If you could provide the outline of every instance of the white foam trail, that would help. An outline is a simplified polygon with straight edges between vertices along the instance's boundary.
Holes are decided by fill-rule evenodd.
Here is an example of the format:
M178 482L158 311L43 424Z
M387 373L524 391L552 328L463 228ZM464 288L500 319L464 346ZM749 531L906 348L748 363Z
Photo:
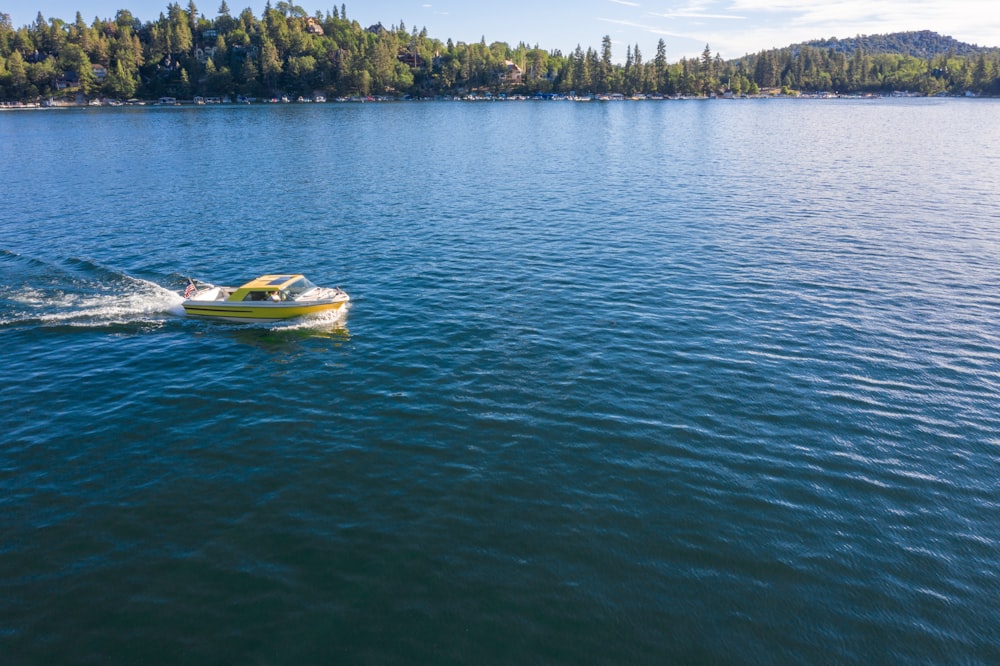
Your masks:
M29 287L25 287L18 291L11 293L9 298L13 302L29 306L37 306L53 304L53 297L38 289ZM69 306L69 298L65 298L63 305ZM69 296L62 293L61 296Z
M136 278L128 278L137 288L123 293L76 293L64 291L47 292L31 287L25 288L11 295L11 300L26 307L28 311L23 314L25 318L39 320L45 323L58 323L78 326L120 324L157 319L168 313L175 314L183 299L179 294L149 281Z
M276 326L271 330L314 330L327 332L344 328L344 323L347 312L351 305L349 301L342 307L336 310L326 311L311 315L307 315L296 319L286 324Z

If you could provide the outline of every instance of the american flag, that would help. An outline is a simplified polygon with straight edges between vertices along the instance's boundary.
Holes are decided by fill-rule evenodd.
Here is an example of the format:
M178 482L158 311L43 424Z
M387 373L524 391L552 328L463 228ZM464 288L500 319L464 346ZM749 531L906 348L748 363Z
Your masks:
M185 289L183 295L184 299L190 298L196 291L196 287L194 283L190 281Z

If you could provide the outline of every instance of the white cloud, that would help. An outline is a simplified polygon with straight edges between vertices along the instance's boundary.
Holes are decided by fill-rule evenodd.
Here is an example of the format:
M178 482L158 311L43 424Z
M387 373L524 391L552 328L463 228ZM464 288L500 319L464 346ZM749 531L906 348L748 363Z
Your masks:
M961 39L978 39L997 44L1000 40L1000 12L996 11L996 0L955 0L945 3L935 0L881 0L877 2L862 0L851 0L829 3L821 3L814 0L732 0L730 7L736 11L760 14L762 18L766 16L787 18L787 25L794 30L811 28L818 37L835 35L846 36L916 30L931 30Z
M650 15L665 18L688 18L707 19L730 20L744 20L749 17L745 15L703 13L684 9L685 10L677 10L660 13L650 12Z
M682 18L709 19L745 19L744 15L733 14L728 5L717 9L716 6L730 4L711 0L690 0L685 5L660 12L650 12L650 14L658 17L671 19Z
M649 15L668 20L675 37L708 44L727 58L814 39L921 30L931 30L965 41L987 46L1000 46L1000 12L996 12L996 0L951 0L948 4L935 0L839 0L827 3L816 0L689 0ZM661 33L657 26L644 26L646 32Z

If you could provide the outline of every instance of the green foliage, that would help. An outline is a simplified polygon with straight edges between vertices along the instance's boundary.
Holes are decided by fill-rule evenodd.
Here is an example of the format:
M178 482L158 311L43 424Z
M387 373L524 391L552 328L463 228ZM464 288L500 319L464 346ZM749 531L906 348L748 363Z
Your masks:
M76 92L122 97L257 95L309 95L318 90L329 96L388 95L434 96L473 93L657 93L675 95L758 94L761 90L816 91L871 93L906 90L929 94L956 93L1000 94L1000 50L975 47L928 32L817 41L724 61L706 45L700 57L667 63L665 42L659 39L653 59L645 60L638 44L626 46L625 64L614 64L611 37L602 37L599 50L578 47L568 55L524 44L441 42L421 30L377 25L366 28L348 18L345 6L311 16L300 6L284 0L268 5L258 19L248 7L235 18L223 0L215 18L205 18L191 0L184 7L174 0L156 20L142 24L129 10L119 10L112 21L96 19L89 26L77 12L73 23L38 16L33 23L15 30L8 15L0 13L0 100L26 100ZM102 65L108 74L102 82L96 79L91 65Z
M849 55L860 51L869 54L884 54L907 55L925 59L950 52L962 56L974 56L984 50L932 31L918 31L876 35L865 35L842 39L833 38L822 40L815 40L790 47L794 50L804 47L808 47L845 53Z
M106 94L114 98L125 99L131 98L135 94L137 87L137 82L130 70L126 70L122 60L118 60L113 69L109 72L105 82L104 87Z

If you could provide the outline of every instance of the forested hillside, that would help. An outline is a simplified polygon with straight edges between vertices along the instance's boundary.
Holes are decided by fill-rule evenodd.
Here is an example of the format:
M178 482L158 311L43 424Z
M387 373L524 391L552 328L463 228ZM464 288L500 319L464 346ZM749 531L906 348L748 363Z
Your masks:
M123 9L112 18L85 22L79 12L71 22L39 15L33 24L14 28L8 15L0 14L0 101L29 101L54 98L140 98L214 96L378 95L427 97L471 93L604 93L680 95L757 94L763 89L812 92L873 93L906 90L929 94L1000 94L1000 52L955 43L947 49L915 50L920 43L947 41L934 33L909 33L804 44L725 61L707 45L701 56L668 63L663 39L649 58L637 46L627 45L624 64L613 61L611 37L604 36L598 49L577 47L571 54L522 44L442 41L405 24L364 26L348 17L346 5L309 15L303 8L283 1L267 6L259 18L248 8L234 15L224 0L213 17L204 15L191 0L186 7L172 2L156 20L144 22Z
M814 40L798 45L792 45L792 50L804 46L841 52L851 55L859 50L869 54L895 54L908 55L920 58L929 58L948 54L962 56L975 56L985 52L998 50L963 43L949 36L944 36L932 31L919 31L874 35L862 35L851 38L840 39L836 38Z

